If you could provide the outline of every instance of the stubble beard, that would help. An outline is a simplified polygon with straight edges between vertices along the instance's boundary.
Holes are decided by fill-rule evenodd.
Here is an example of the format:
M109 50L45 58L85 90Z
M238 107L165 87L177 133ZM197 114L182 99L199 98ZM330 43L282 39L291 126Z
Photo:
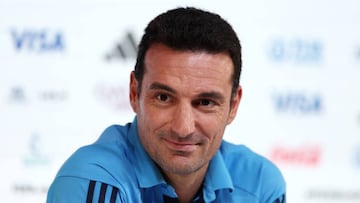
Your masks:
M207 165L209 161L207 155L204 154L203 156L197 157L196 154L192 154L187 152L179 151L172 151L170 150L165 153L158 150L155 150L153 154L153 159L161 170L165 173L169 173L181 175L188 175L194 173L202 168ZM207 141L200 137L202 136L190 135L184 138L180 138L179 136L172 134L162 132L158 134L158 138L162 139L164 138L168 138L173 140L186 141L203 144ZM168 153L175 158L171 159L169 157L165 157Z
M174 156L178 156L176 163L172 163L176 160L171 160L170 161L163 159L161 155L158 153L155 154L154 160L162 171L166 173L169 173L181 175L190 175L188 174L194 173L204 167L208 162L209 161L203 158L202 158L198 160L194 160L190 161L189 160L185 160L181 164L181 152L177 153L177 151ZM183 159L188 159L184 157Z

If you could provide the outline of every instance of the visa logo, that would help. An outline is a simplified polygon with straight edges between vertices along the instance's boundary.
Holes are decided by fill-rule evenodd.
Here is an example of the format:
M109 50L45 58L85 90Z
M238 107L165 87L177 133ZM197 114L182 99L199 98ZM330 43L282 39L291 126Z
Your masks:
M308 39L297 38L291 39L286 39L278 38L280 39L275 39L271 41L268 49L269 53L269 57L272 61L277 62L289 62L297 64L301 64L316 63L322 60L324 48L323 44L320 40Z
M38 52L59 51L63 51L65 48L64 37L63 33L58 31L40 30L35 30L27 29L19 31L20 30L12 29L11 31L11 35L14 46L14 48L18 51L25 50Z
M360 168L360 147L358 147L355 149L354 156L354 160L357 168Z
M318 94L310 94L298 93L294 92L292 93L276 93L272 95L272 98L273 104L275 108L278 112L285 113L306 114L313 114L322 111L323 107L323 102L321 96Z

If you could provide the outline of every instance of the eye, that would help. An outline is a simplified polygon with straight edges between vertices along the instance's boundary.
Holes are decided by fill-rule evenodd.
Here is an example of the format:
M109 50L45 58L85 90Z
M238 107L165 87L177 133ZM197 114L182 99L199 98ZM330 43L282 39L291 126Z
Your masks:
M169 95L165 94L159 94L156 96L157 100L159 100L161 102L169 102L170 98Z
M199 106L203 106L207 107L215 105L216 104L212 101L208 99L201 99L195 102L195 104Z
M200 105L204 106L208 106L212 104L213 104L213 102L209 100L205 99L201 100L200 100L199 104L200 102Z

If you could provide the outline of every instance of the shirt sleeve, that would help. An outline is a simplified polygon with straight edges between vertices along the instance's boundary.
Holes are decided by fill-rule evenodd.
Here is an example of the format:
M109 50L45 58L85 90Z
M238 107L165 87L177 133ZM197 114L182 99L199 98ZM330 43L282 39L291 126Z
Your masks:
M274 201L273 203L286 203L286 194L285 193L283 194Z
M94 202L105 203L123 203L120 197L118 188L104 183L80 178L72 177L57 177L51 185L48 192L47 197L46 203L76 203L83 202L90 203Z
M275 165L271 164L269 164L264 168L262 176L262 187L261 189L262 193L260 198L260 202L263 203L286 203L286 184L283 176L280 171Z

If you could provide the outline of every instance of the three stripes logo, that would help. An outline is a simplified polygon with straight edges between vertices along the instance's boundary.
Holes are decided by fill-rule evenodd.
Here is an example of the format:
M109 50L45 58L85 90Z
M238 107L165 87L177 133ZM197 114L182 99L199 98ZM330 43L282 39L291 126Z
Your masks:
M10 91L10 93L9 97L11 102L19 103L23 103L26 102L27 99L25 95L25 91L23 87L17 86L13 87L12 88Z
M137 55L137 43L135 39L134 34L131 32L127 32L124 37L120 42L116 43L112 50L105 55L105 58L107 61L111 61L117 59L124 60L131 59L135 59Z
M88 187L86 203L91 203L95 202L104 203L115 203L118 195L119 189L116 187L109 185L105 183L98 182L91 180Z

